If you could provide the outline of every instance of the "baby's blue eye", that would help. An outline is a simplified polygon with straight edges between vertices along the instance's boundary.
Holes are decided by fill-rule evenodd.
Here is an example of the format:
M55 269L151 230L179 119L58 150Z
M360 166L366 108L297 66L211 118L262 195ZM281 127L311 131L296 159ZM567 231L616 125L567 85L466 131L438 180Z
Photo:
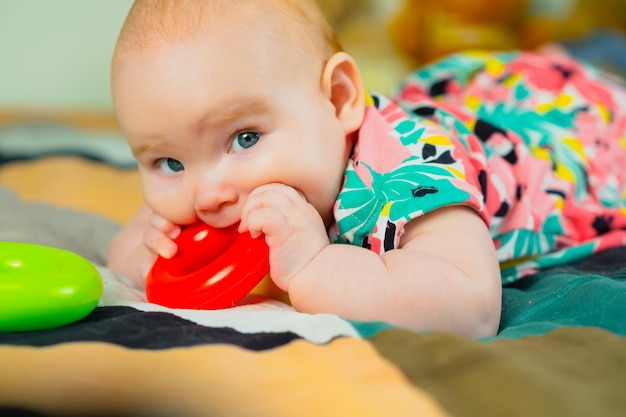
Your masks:
M243 132L236 135L232 142L231 147L232 151L236 152L244 150L250 148L255 145L256 145L259 140L261 135L257 132L250 131L248 132Z
M180 171L184 170L183 164L179 161L175 159L171 158L162 158L157 161L157 165L162 172L166 174L173 174Z

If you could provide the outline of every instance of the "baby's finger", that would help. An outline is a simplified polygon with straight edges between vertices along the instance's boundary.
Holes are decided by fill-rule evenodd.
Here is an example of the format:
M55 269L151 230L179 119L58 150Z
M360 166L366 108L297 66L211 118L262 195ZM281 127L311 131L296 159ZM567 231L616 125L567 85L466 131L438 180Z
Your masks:
M280 210L289 210L296 205L306 203L303 195L293 188L282 184L267 184L257 188L250 194L242 211L242 223L239 231L244 231L248 229L247 218L251 212L265 208L271 207Z
M250 195L251 197L255 197L263 199L274 196L283 198L287 202L295 204L305 201L305 197L301 192L290 186L279 183L270 183L272 184L267 184L257 187Z
M159 230L172 239L175 239L180 234L181 230L180 226L175 224L161 216L153 212L150 218L150 225Z
M292 204L286 199L284 197L268 195L265 193L256 193L249 196L242 211L240 224L238 229L240 233L249 231L253 237L258 236L262 231L260 227L264 224L258 221L261 217L257 214L255 217L257 221L252 223L250 221L250 216L260 212L278 212L282 210L287 210Z
M274 240L281 240L286 234L284 231L289 229L288 220L286 216L280 211L273 208L262 208L252 211L246 218L247 226L251 236L256 238L263 233L266 235L266 239Z
M174 241L168 236L159 230L154 228L148 227L144 233L144 244L149 250L155 254L168 259L174 256L178 249L178 248Z

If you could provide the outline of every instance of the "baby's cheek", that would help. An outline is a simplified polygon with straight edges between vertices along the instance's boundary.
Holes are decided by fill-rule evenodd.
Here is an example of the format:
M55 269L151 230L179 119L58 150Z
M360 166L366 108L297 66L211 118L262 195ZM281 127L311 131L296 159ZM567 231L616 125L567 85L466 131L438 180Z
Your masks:
M144 198L146 205L159 215L172 222L179 225L193 223L196 219L196 215L193 200L190 196L187 196L183 193L158 191L147 189L144 190Z

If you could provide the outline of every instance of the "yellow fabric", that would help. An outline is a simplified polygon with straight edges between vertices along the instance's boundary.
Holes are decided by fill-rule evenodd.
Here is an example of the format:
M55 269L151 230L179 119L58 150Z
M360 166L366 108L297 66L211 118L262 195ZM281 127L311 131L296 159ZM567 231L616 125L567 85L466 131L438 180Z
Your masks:
M102 163L85 160L78 157L48 157L31 161L10 163L0 167L0 184L12 189L25 200L40 201L63 207L84 210L103 215L120 222L127 220L141 205L143 201L140 188L138 171L134 170L120 170Z
M45 348L0 346L0 405L22 407L35 411L65 415L91 412L100 415L164 415L181 417L194 416L269 416L273 417L288 416L354 416L365 417L395 416L445 416L438 404L427 394L413 387L394 365L380 357L367 341L358 339L340 339L324 346L298 341L269 351L255 352L227 345L214 345L153 351L131 349L100 343L68 343Z

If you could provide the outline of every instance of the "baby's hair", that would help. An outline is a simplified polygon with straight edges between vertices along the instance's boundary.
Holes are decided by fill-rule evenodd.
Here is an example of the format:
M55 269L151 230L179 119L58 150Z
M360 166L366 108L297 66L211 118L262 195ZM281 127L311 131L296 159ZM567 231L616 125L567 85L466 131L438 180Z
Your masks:
M129 48L130 50L156 47L162 42L180 41L204 34L211 28L227 25L231 20L237 18L243 7L258 15L259 24L257 28L251 27L250 31L269 29L274 39L290 48L294 53L301 54L304 58L317 57L324 63L336 52L340 51L341 47L331 27L315 0L135 0L119 35L117 50Z

